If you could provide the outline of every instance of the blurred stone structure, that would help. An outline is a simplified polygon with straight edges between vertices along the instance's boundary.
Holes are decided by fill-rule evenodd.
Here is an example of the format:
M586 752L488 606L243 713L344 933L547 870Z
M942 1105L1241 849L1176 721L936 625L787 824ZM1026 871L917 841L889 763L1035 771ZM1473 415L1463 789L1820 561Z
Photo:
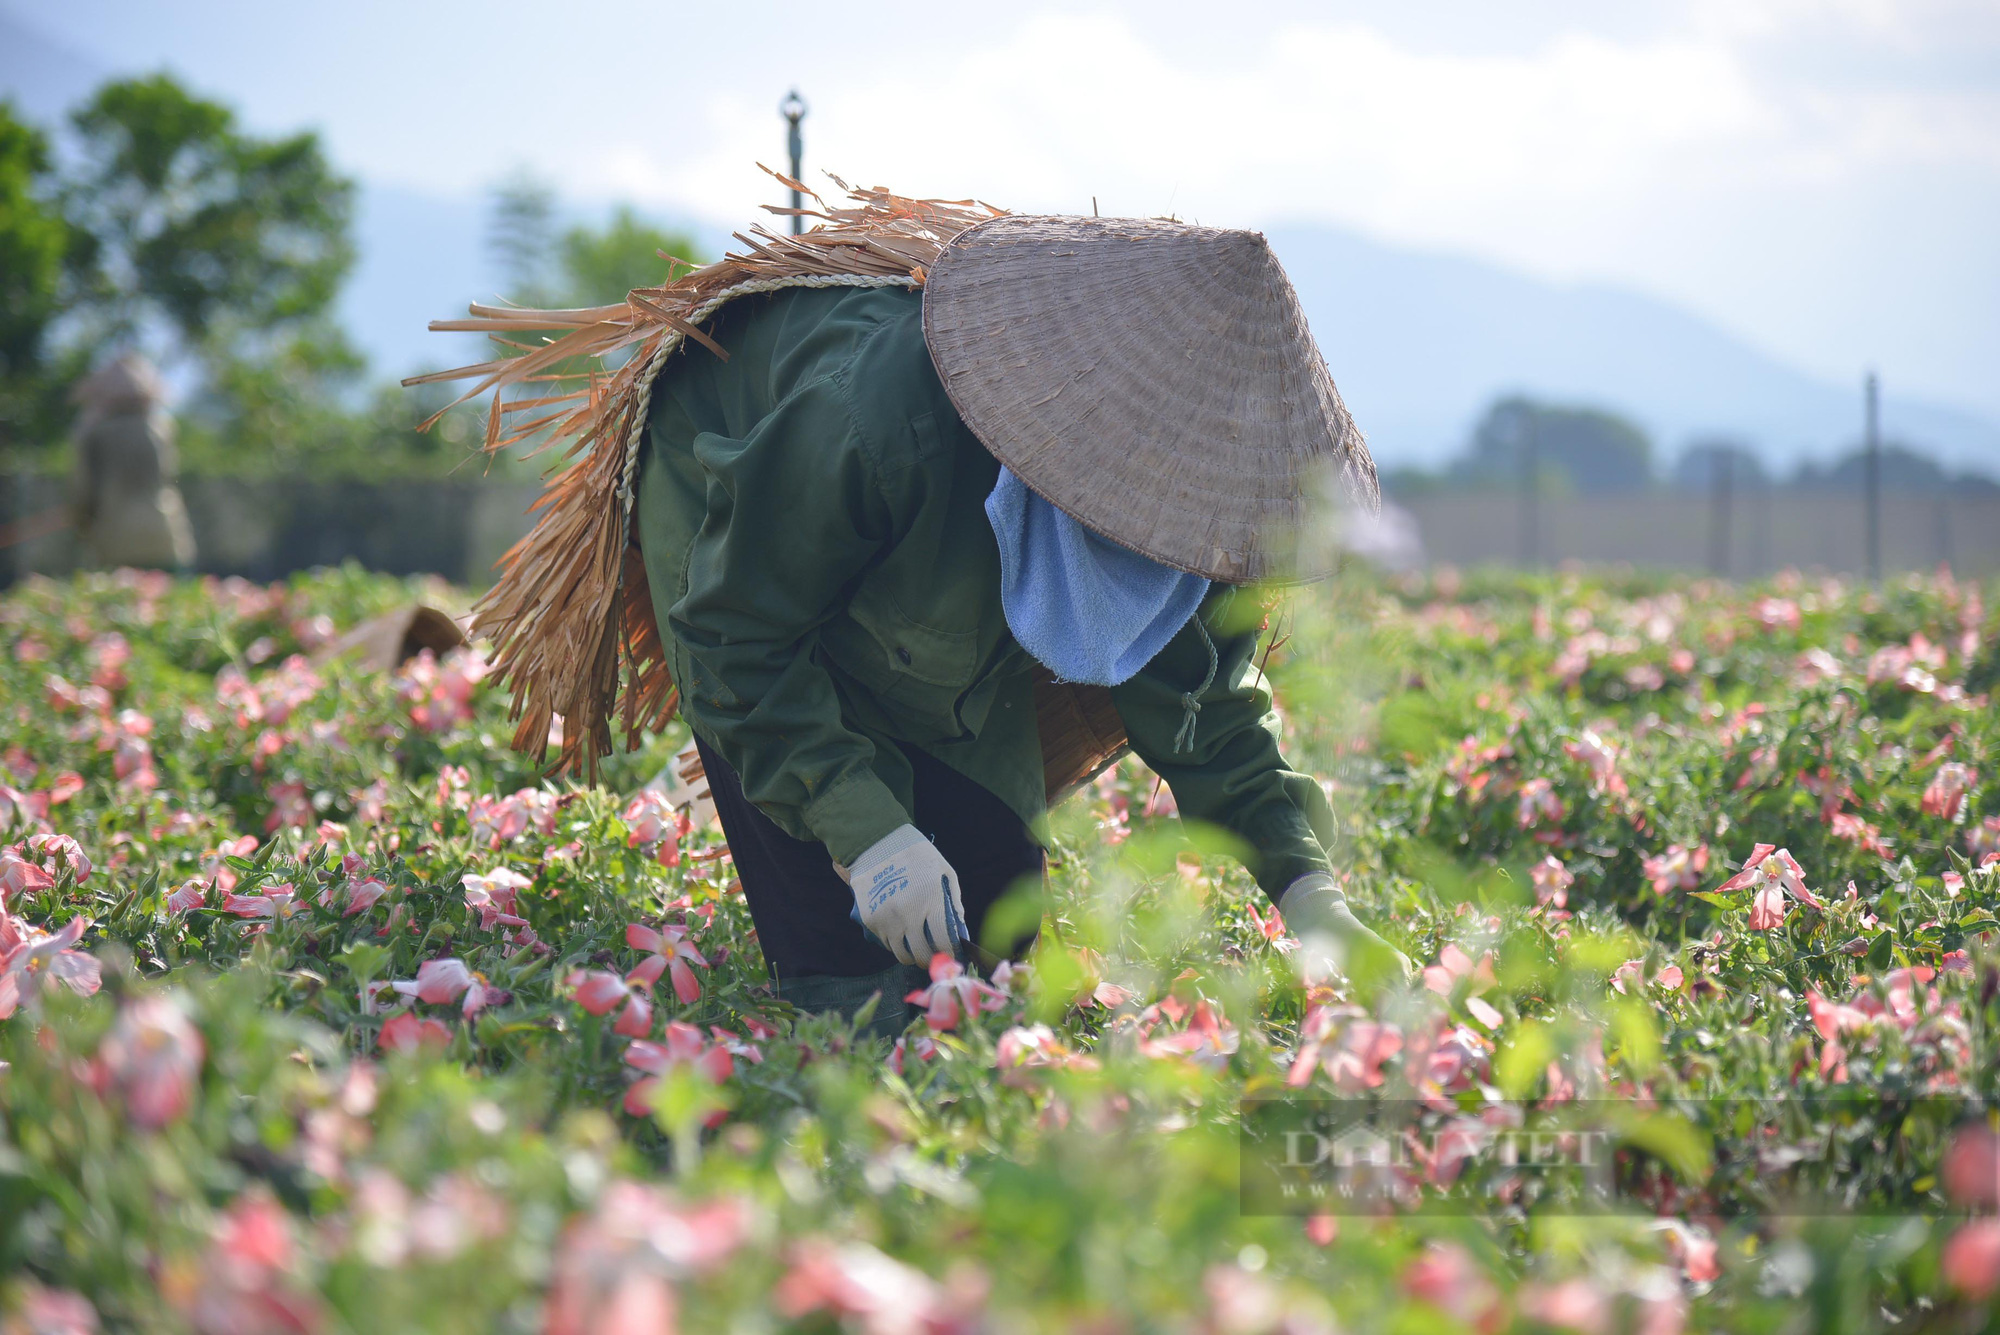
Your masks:
M97 370L77 384L72 396L81 407L71 501L75 527L90 561L101 567L125 566L179 570L191 569L197 556L190 524L177 484L178 462L171 419L165 409L163 387L154 368L145 358L127 353Z

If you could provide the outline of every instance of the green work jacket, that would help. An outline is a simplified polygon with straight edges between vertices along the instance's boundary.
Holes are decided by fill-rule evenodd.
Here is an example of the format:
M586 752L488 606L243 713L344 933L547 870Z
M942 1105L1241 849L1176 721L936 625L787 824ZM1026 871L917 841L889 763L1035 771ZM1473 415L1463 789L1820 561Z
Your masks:
M952 408L922 339L920 295L900 288L793 289L733 300L706 327L729 360L691 343L672 357L655 382L636 494L635 522L666 655L689 725L737 770L746 796L794 838L820 842L844 866L912 816L912 770L897 741L920 749L988 788L1033 826L1045 812L1044 775L1032 695L1031 661L1009 632L1002 610L998 548L983 509L999 467ZM1191 623L1138 674L1111 692L1135 752L1168 781L1182 816L1229 829L1249 847L1251 871L1274 898L1298 875L1326 869L1331 816L1317 782L1284 766L1269 698L1253 665L1260 615L1251 598L1218 585L1198 613L1210 634ZM1198 702L1191 741L1183 732L1189 694Z

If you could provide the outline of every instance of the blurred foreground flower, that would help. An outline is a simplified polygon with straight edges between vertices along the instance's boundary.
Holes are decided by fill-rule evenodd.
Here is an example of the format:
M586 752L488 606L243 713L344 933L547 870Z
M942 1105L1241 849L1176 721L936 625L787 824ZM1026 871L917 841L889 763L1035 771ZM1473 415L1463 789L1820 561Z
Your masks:
M198 1031L172 997L158 994L142 997L125 1005L99 1050L92 1069L99 1092L118 1099L130 1123L142 1130L155 1131L184 1115L191 1104L204 1059L205 1045Z
M945 1335L975 1329L987 1295L987 1283L983 1273L964 1265L944 1284L860 1241L837 1245L810 1240L795 1247L790 1268L772 1293L774 1307L791 1321L821 1311L852 1320L865 1335Z
M570 1221L557 1244L544 1325L545 1335L669 1335L678 1329L676 1284L714 1270L738 1250L748 1237L753 1217L749 1203L732 1198L685 1205L658 1189L620 1180L606 1187L593 1210Z

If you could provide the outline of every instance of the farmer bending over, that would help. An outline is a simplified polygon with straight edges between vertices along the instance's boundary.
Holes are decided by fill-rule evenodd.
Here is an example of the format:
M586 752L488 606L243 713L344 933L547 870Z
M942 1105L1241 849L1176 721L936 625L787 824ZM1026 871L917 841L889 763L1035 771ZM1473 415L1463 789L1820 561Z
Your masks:
M1180 813L1235 833L1252 872L1321 971L1390 948L1354 917L1330 874L1331 813L1316 781L1285 766L1269 698L1252 663L1261 611L1240 585L1273 573L1301 521L1314 464L1347 465L1351 484L1372 493L1372 467L1311 340L1290 285L1260 234L1134 220L1004 217L964 232L937 258L921 295L903 286L800 288L735 299L705 326L728 360L691 347L673 356L654 383L633 514L662 640L778 994L804 1009L850 1012L880 991L883 1028L903 1027L902 999L936 952L964 952L1009 886L1043 873L1044 760L1036 726L1035 671L1107 688L1132 749L1170 785Z

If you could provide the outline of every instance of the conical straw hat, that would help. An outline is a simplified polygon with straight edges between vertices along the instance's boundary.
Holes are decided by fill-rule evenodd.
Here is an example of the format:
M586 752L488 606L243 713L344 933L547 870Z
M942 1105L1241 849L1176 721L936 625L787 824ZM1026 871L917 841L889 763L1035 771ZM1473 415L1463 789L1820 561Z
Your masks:
M978 439L1029 487L1099 534L1164 564L1228 583L1316 574L1298 543L1318 474L1334 472L1355 499L1372 508L1379 504L1374 465L1315 345L1290 282L1261 234L1152 220L1004 215L963 232L948 244L928 271L923 302L926 340L949 397Z

